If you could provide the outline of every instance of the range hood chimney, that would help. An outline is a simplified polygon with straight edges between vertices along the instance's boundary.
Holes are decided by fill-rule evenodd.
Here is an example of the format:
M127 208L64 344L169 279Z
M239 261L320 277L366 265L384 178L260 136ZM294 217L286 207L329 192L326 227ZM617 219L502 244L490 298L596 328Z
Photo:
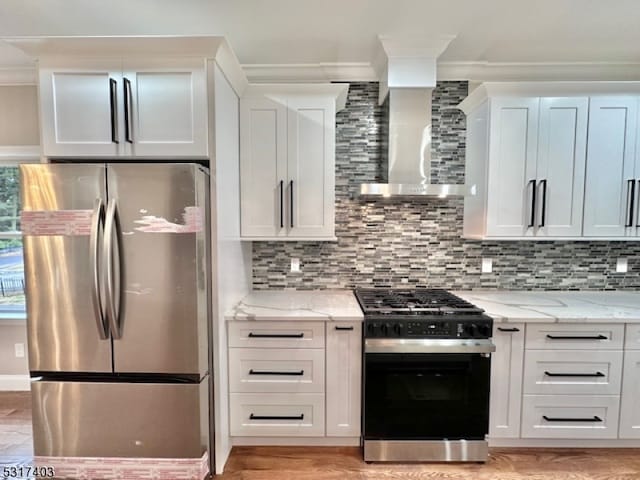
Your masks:
M388 183L361 184L360 195L367 196L433 196L442 198L450 196L475 195L475 187L462 184L431 184L431 137L432 129L431 120L432 94L436 81L436 59L454 37L395 39L380 37L386 57L383 69L380 91L381 102L389 95L389 120Z

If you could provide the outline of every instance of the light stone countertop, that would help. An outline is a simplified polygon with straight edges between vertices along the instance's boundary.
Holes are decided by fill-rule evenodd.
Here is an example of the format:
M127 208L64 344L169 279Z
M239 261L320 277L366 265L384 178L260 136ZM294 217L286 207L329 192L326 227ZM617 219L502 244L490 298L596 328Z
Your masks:
M310 321L363 321L363 314L355 297L351 290L326 290L304 291L280 290L258 290L251 293L225 315L225 320L253 320L276 321L287 320Z
M640 292L631 291L489 291L454 291L451 292L481 308L497 322L580 323L640 323Z

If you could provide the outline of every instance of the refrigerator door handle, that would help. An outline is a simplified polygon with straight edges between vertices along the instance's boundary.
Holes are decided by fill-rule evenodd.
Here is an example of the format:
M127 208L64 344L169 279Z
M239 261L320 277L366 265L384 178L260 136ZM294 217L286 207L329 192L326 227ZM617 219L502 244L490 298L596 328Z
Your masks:
M105 340L109 338L109 332L108 325L105 320L100 287L100 257L99 253L100 243L100 228L104 226L104 204L102 198L97 198L95 202L95 206L92 218L90 237L90 263L92 270L92 303L100 339Z
M104 250L105 277L104 281L106 296L106 311L110 326L112 335L114 339L118 339L122 338L122 326L120 322L120 280L118 277L118 287L117 292L114 286L114 265L117 261L118 267L118 276L121 276L122 268L120 264L121 259L119 249L120 245L119 238L119 222L117 212L117 199L110 199L107 208L105 222L105 231L104 235L105 239ZM114 255L114 238L117 245L117 255Z

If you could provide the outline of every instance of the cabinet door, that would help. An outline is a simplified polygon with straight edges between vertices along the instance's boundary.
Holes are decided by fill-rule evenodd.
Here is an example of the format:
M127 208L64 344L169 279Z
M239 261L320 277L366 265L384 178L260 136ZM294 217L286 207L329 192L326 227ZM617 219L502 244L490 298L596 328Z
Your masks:
M628 221L630 202L630 188L634 180L635 142L637 119L637 97L592 97L590 103L588 139L587 168L585 190L584 215L584 236L623 236L636 233L633 228L625 227Z
M316 238L333 238L335 234L334 215L335 183L335 127L333 123L335 118L334 100L325 97L303 96L290 96L288 100L288 143L287 228L289 237Z
M48 157L114 157L120 154L122 143L121 132L123 131L122 84L121 66L119 62L96 62L77 69L41 68L39 73L43 154Z
M361 435L361 383L362 373L361 322L327 322L326 347L326 436L345 436L356 437Z
M640 409L637 404L640 397L640 351L626 351L624 355L623 377L620 418L619 437L629 439L636 439L640 438Z
M285 227L285 195L287 187L287 118L286 99L270 98L242 98L240 104L240 159L241 191L241 234L244 238L283 237L288 233Z
M138 62L130 64L125 62L123 84L121 91L125 112L123 139L125 143L127 156L146 157L176 157L203 158L207 157L207 102L205 72L203 62L171 62L169 67L157 65L142 65Z
M520 424L522 393L522 379L524 352L524 324L515 324L509 323L494 326L493 341L496 346L496 351L492 356L490 406L490 418L489 437L494 438L518 438L520 434Z
M534 228L530 227L533 211L533 182L536 178L536 167L538 128L538 116L539 98L497 98L492 100L490 116L491 126L489 154L487 236L522 236L534 234Z
M569 98L542 98L540 102L540 129L537 168L537 195L538 213L536 236L580 236L582 231L582 221L586 152L588 97L571 97Z

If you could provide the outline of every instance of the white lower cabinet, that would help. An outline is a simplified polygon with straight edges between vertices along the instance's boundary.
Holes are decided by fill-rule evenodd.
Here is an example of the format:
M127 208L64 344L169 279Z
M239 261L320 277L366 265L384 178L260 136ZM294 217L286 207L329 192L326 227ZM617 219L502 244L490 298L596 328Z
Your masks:
M522 422L522 438L599 439L617 439L617 428L619 416L619 396L524 395L523 399Z
M327 324L326 347L326 363L327 371L326 394L326 432L327 436L359 436L361 431L361 393L362 359L361 332L362 322L345 322L335 323L331 322Z
M621 350L617 351L545 350L528 350L526 353L524 375L525 394L557 394L620 395L623 355Z
M497 440L496 444L504 446L532 446L541 439L558 440L564 446L580 446L580 440L640 440L640 410L637 405L640 393L640 325L635 324L544 323L502 323L494 326L493 340L497 348L492 358L490 420L489 439Z
M304 437L323 436L325 431L325 412L324 393L312 394L244 394L231 393L230 398L230 432L232 436L299 436Z
M351 439L360 437L361 428L362 322L312 322L285 320L281 321L235 321L229 323L229 354L230 434L234 437L347 437ZM295 445L305 441L295 439L290 442Z
M233 348L229 356L229 367L230 391L237 392L319 393L323 393L325 386L325 370L324 351L320 349L267 349Z
M638 404L640 397L640 350L625 352L621 405L619 434L620 438L629 439L640 439L640 408Z
M524 324L505 324L494 327L493 341L497 348L492 358L489 437L494 438L518 438L520 434L520 426L522 391L522 371L523 365L525 328Z

